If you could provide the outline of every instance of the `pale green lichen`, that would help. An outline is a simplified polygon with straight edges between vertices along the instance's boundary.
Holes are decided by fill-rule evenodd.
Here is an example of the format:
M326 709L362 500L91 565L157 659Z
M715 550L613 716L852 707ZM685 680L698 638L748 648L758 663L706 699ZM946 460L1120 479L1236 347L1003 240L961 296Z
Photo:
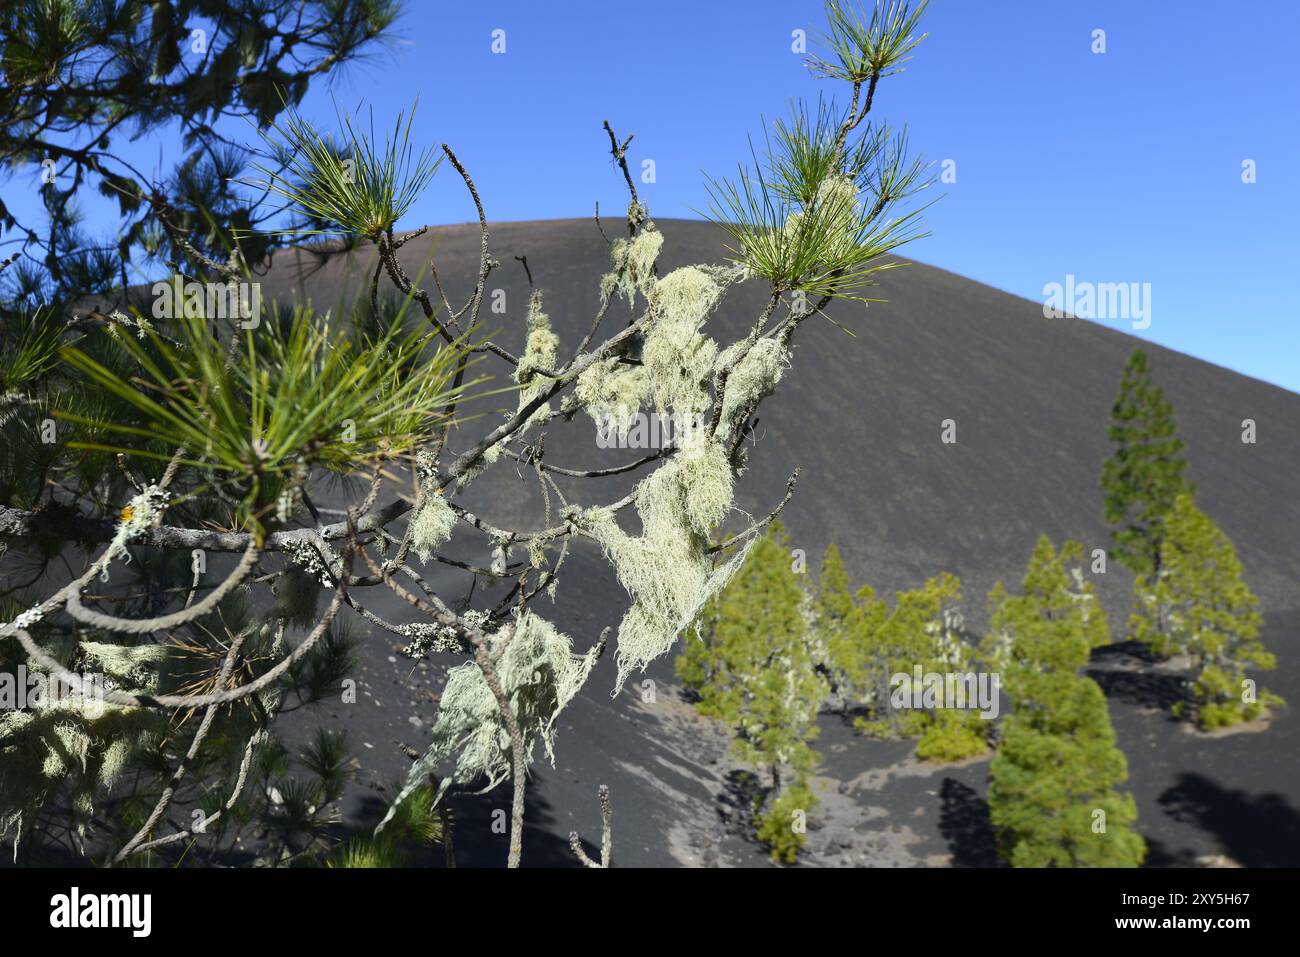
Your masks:
M685 416L701 414L709 405L708 383L717 354L717 343L700 332L704 322L720 300L724 290L714 271L701 266L688 266L674 271L655 283L650 293L650 307L642 356L649 400L657 409Z
M123 738L119 738L110 742L104 750L100 765L98 780L99 787L106 791L110 791L121 778L133 753L133 747L131 742Z
M436 622L416 622L399 625L398 631L413 640L402 648L402 653L413 660L421 659L430 652L441 652L454 653L464 650L464 644L458 632L454 629Z
M643 408L648 405L659 412L672 414L688 424L702 415L710 405L709 384L717 357L717 344L700 329L719 302L727 284L740 277L736 270L702 266L687 266L641 286L649 302L640 364L627 364L615 356L595 363L577 377L573 399L589 413L600 431L625 440Z
M600 288L603 303L616 293L621 294L630 305L634 305L637 292L647 293L654 279L654 267L663 245L663 236L652 222L647 222L636 236L630 239L617 239L611 245L611 261L614 270L602 277Z
M488 468L495 464L499 459L503 449L499 443L487 448L479 458L456 479L456 491L461 492Z
M150 485L140 492L122 509L121 518L113 537L99 561L102 567L100 578L107 582L111 562L123 555L127 564L132 559L126 545L152 526L156 518L160 517L168 502L168 493L156 485Z
M824 203L837 208L843 206L854 208L860 207L859 188L854 178L846 175L834 173L825 177L820 184L816 196L816 203Z
M321 587L332 588L333 582L321 554L312 542L301 540L291 539L283 543L283 551L290 562L304 573L312 577Z
M398 806L446 761L456 754L455 768L442 780L438 801L452 783L465 788L486 777L481 794L510 777L512 764L511 740L502 713L477 663L468 661L450 670L442 695L438 718L431 732L432 740L427 751L411 768L405 784L376 830L376 834L391 820ZM553 747L556 718L585 682L596 660L597 650L574 656L571 640L530 610L519 618L514 627L489 638L489 654L501 654L495 661L496 673L528 749L527 762L531 763L534 744L539 738L549 759L554 762ZM506 640L504 651L500 651L501 640Z
M575 395L600 426L626 437L641 406L649 404L661 415L671 413L676 423L674 456L638 484L634 499L643 529L639 536L626 534L608 509L594 509L578 514L573 520L600 544L633 602L620 625L617 640L618 688L632 672L668 651L712 595L725 584L743 560L747 546L718 568L708 550L709 536L726 515L733 501L733 470L722 441L710 438L700 426L711 401L709 386L722 361L715 342L701 330L729 284L742 277L738 271L688 265L641 287L649 302L641 364L626 371L615 358L597 364L580 375ZM760 395L774 387L782 367L778 356L773 369L765 347L741 365L736 397Z
M410 523L411 548L425 564L432 558L438 548L450 538L457 519L456 514L444 497L436 491L427 490L420 508Z
M515 380L520 387L517 409L521 410L544 390L551 381L538 370L553 370L558 362L559 340L552 328L549 316L541 309L541 291L534 291L531 297L526 321L527 333L525 348L514 373ZM549 417L550 413L549 403L543 403L530 416L522 431L539 421Z
M635 229L648 218L648 209L645 204L633 198L629 203L626 216L628 225L633 229Z
M719 356L715 365L717 372L729 368L718 433L724 441L731 436L735 427L743 424L734 420L753 403L773 394L788 362L786 350L777 339L761 338L745 353L748 342L744 340L734 344ZM744 357L738 358L743 351Z
M654 322L671 342L684 347L699 329L720 300L724 290L717 278L717 271L702 266L687 266L675 270L656 282L651 295L651 303Z
M681 496L680 506L687 521L699 535L707 536L725 517L731 506L734 494L732 469L724 449L718 442L710 440L700 431L688 433L678 447L672 463L678 474L678 485Z
M0 711L0 834L13 834L16 846L41 807L58 792L66 795L76 813L75 826L83 833L98 793L107 793L119 782L132 757L148 746L166 725L166 717L150 709L125 707L107 703L91 688L87 694L59 685L57 693L48 692L28 702L28 709ZM171 675L173 664L171 649L160 645L123 646L86 641L79 646L84 655L84 675L101 674L105 686L139 694L155 694ZM45 688L54 684L47 674L29 665L28 673L38 675Z
M853 178L840 174L830 174L820 183L813 202L805 209L793 211L787 218L783 231L784 238L793 242L800 237L804 218L811 211L816 218L817 226L826 221L832 228L827 231L833 243L840 243L854 238L862 209L858 187Z
M104 673L111 682L142 692L156 691L172 659L172 651L167 646L152 644L129 646L89 641L82 641L79 646L86 656L87 667Z
M618 356L596 362L578 375L575 382L574 397L602 430L625 438L643 404L646 387L646 376L642 366L627 365L619 361Z
M609 509L592 509L577 515L574 521L599 543L633 602L618 628L616 656L618 672L615 694L631 673L670 650L679 634L693 623L704 604L729 580L744 559L752 539L717 568L708 550L708 534L729 508L732 496L731 473L721 448L701 436L698 448L685 447L637 485L635 501L643 532L637 537L624 532Z

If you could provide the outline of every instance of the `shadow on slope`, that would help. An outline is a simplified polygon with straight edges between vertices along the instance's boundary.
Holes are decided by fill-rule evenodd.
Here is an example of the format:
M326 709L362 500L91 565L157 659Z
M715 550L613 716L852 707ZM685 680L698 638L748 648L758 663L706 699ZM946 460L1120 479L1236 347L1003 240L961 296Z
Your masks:
M1230 788L1199 773L1186 773L1180 776L1178 783L1160 796L1159 802L1167 814L1176 820L1191 823L1213 835L1231 859L1247 867L1294 867L1300 859L1300 815L1284 796L1274 793L1252 795L1244 791Z
M972 788L948 776L941 786L940 832L948 842L955 867L991 867L1000 866L995 833L992 825L987 801Z

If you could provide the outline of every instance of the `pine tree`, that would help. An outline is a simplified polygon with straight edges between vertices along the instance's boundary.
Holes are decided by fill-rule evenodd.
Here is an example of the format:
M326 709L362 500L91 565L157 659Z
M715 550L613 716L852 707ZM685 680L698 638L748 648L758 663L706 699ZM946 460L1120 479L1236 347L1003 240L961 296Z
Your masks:
M401 9L381 0L265 0L256 4L226 0L86 3L82 0L16 0L0 8L0 178L38 173L46 222L22 221L0 201L0 228L11 243L25 235L18 260L3 276L3 298L69 304L100 296L120 296L123 285L140 280L139 267L186 259L190 248L225 262L232 231L241 234L244 259L255 266L267 250L284 242L255 229L273 215L237 187L251 155L232 142L227 117L244 117L264 129L286 108L300 104L314 78L329 76L388 36ZM159 181L147 181L131 162L119 157L119 143L148 136L183 146L184 154L164 157L173 166L156 171ZM119 219L92 231L80 220L80 201L90 189L117 202Z
M815 634L827 662L833 662L845 656L851 643L852 624L857 607L846 570L836 545L832 542L827 548L821 565L813 607ZM840 690L833 668L827 667L832 683L832 691L839 694Z
M1255 719L1283 700L1269 692L1257 693L1253 682L1246 677L1246 669L1273 670L1276 658L1257 640L1262 622L1257 599L1243 579L1243 569L1231 541L1214 522L1195 505L1192 495L1180 495L1167 519L1158 573L1139 577L1135 587L1137 602L1131 622L1133 636L1163 655L1188 654L1194 658L1198 673L1192 689L1196 722L1206 730Z
M1125 367L1120 392L1112 410L1109 438L1116 445L1114 454L1103 466L1101 482L1105 495L1105 517L1111 523L1115 557L1136 574L1148 574L1158 570L1164 520L1178 495L1195 489L1185 478L1186 462L1182 455L1184 445L1177 435L1171 404L1165 399L1162 388L1152 380L1147 355L1140 348L1133 353Z
M989 723L977 710L945 708L925 712L926 722L917 743L916 754L920 760L942 763L958 761L979 756L988 751Z
M722 659L714 638L718 629L719 602L715 596L700 612L694 631L689 631L682 641L681 649L674 661L674 670L688 696L694 700L699 711L715 716L713 709L718 706L716 695L710 690L715 676L722 667ZM709 705L703 704L706 691L709 695Z
M1132 830L1137 810L1132 796L1115 790L1127 779L1127 763L1117 745L1103 693L1096 683L1080 674L1093 648L1106 641L1107 625L1089 586L1081 583L1081 572L1066 567L1082 555L1081 546L1070 541L1058 553L1046 536L1040 538L1032 555L1021 595L1009 595L999 582L990 595L992 622L990 646L1003 664L1005 682L1015 709L1005 722L1002 741L990 767L989 804L1001 854L1012 866L1139 866L1145 854L1144 840Z
M1047 535L1041 535L1033 550L1020 595L1009 595L1001 582L996 583L989 596L990 626L982 654L989 663L1001 669L1012 667L1019 656L1059 670L1080 667L1092 650L1110 643L1109 623L1096 598L1094 585L1084 580L1082 572L1083 547L1076 541L1066 541L1058 552Z
M878 635L892 612L887 602L878 598L870 585L863 585L854 596L854 606L844 620L843 625L826 644L827 666L842 706L846 712L855 707L871 709L880 700L887 701L887 659Z
M803 832L792 827L796 810L806 816L815 800L806 780L819 760L810 743L820 734L815 720L829 688L818 670L807 617L807 598L790 563L788 541L776 522L770 531L754 546L738 573L702 617L702 639L687 639L687 650L677 659L678 674L697 692L699 712L729 722L736 729L735 750L741 760L767 770L771 785L766 808L758 816L759 834L776 860L793 861L804 841Z
M1136 867L1142 863L1146 851L1144 839L1132 829L1138 813L1132 795L1115 790L1127 779L1127 762L1116 744L1102 691L1092 680L1078 677L1056 683L1050 704L1023 718L1018 711L1008 719L1002 740L990 768L989 804L992 823L998 832L1000 854L1014 867Z
M818 621L829 622L818 629L826 634L826 666L843 706L864 708L866 712L853 722L860 733L881 737L918 736L918 756L925 760L952 761L979 754L987 748L987 725L974 710L894 708L891 702L892 677L900 672L910 675L918 664L924 672L967 673L974 667L973 651L961 637L960 580L947 573L928 580L921 588L897 593L893 609L867 585L853 599L837 553L828 552L818 594Z
M832 542L826 549L819 574L815 605L818 628L828 635L843 628L855 608L848 575L837 546Z
M953 576L946 574L927 580L921 588L896 593L893 610L874 636L878 658L882 660L880 678L884 687L877 697L873 711L878 717L873 720L858 719L854 725L860 731L877 735L890 732L907 737L920 736L927 726L927 713L918 709L895 709L892 702L892 677L898 673L912 674L916 665L921 663L923 672L928 671L938 649L936 628L941 625L946 611L955 607L960 598L960 582Z

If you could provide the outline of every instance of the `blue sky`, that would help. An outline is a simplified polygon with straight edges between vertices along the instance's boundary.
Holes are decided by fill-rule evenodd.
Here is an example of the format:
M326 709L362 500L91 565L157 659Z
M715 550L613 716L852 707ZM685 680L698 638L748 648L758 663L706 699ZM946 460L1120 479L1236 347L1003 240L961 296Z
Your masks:
M1124 318L1105 324L1300 392L1300 311L1293 281L1300 244L1294 232L1300 200L1300 7L1289 0L1231 4L1201 0L1089 0L1085 2L938 0L925 21L929 34L905 72L882 82L873 116L908 125L912 146L932 161L954 160L957 177L925 217L933 235L909 247L909 256L1041 302L1045 284L1064 281L1150 283L1151 326L1136 332ZM815 31L822 22L818 0L499 3L465 4L410 0L395 41L310 94L302 112L328 127L334 106L372 105L379 125L420 97L414 135L425 143L449 142L475 177L492 220L589 216L597 200L613 216L627 204L599 124L608 117L621 133L636 132L631 157L655 160L656 183L642 186L653 215L693 217L707 205L703 173L732 174L763 122L782 113L790 97L839 92L836 84L811 77L791 48L792 30ZM467 221L474 213L455 172L446 166L401 226ZM1242 183L1242 162L1255 160L1257 183ZM491 51L494 29L505 30L506 53ZM1106 53L1092 53L1095 29L1105 30ZM158 157L155 142L139 155Z
M1041 302L1044 286L1073 274L1079 281L1151 283L1151 325L1140 332L1123 319L1106 324L1300 392L1300 305L1293 282L1300 253L1300 4L1285 0L1251 3L1090 0L1083 2L938 0L926 19L929 34L905 72L881 84L878 115L908 126L914 147L934 161L955 160L957 179L926 215L932 236L912 246L908 255ZM478 181L491 218L522 219L588 215L597 199L611 212L626 204L608 158L599 122L608 116L619 131L635 132L633 157L655 159L657 183L643 187L656 216L693 216L707 205L702 172L730 173L747 154L749 136L782 111L789 97L835 91L836 84L811 77L791 48L791 31L821 24L821 3L814 1L583 3L412 4L388 59L359 66L333 90L341 102L396 109L419 91L418 132L451 143ZM454 175L445 169L411 221L456 222L472 215ZM491 53L491 30L506 30L506 54ZM1242 183L1242 161L1255 159L1257 182ZM1105 29L1106 53L1092 53L1094 29Z

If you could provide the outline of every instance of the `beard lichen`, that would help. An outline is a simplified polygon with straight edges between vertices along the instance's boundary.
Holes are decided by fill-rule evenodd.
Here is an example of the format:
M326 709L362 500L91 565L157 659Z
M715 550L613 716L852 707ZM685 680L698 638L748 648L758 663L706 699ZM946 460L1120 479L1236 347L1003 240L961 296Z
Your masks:
M734 415L773 390L782 370L784 351L776 342L759 343L740 361L746 341L719 356L717 343L702 330L728 285L745 277L739 269L689 265L653 281L650 271L663 239L648 228L630 243L614 244L614 266L627 266L620 289L632 300L638 288L648 299L640 366L626 367L615 357L593 365L578 378L575 396L601 428L626 437L638 412L645 406L677 416L683 429L672 457L637 485L634 502L643 527L640 536L625 533L610 510L598 508L579 513L573 521L600 544L632 602L619 627L616 656L618 672L615 694L632 672L670 650L678 635L693 623L702 607L726 582L744 560L748 544L717 568L709 549L710 537L732 506L734 471L726 451L729 427L711 438L699 426L711 403L709 385L716 370L734 364L724 406Z
M526 322L527 332L525 348L514 373L514 379L520 388L518 410L522 409L542 392L550 380L540 374L538 370L553 370L558 362L559 340L552 328L549 316L541 309L541 291L534 291L530 299ZM536 422L549 417L550 411L549 402L537 408L530 416L524 430Z
M702 333L701 327L720 300L727 285L740 277L736 270L703 266L688 266L676 270L661 279L640 284L649 304L640 365L628 365L616 356L595 363L576 378L574 400L584 408L601 430L625 439L639 412L648 405L661 413L673 413L686 421L702 415L710 404L708 384L718 358L717 342Z
M644 479L636 488L635 503L643 531L638 537L624 532L609 508L589 509L575 517L575 523L598 542L633 602L619 626L616 651L617 675L615 695L632 672L669 651L682 631L692 625L705 603L724 586L745 558L748 544L716 568L710 553L708 535L730 507L732 498L732 472L721 447L701 435L692 438L675 456Z
M815 203L827 205L836 210L843 208L853 211L860 210L859 188L854 178L841 174L832 173L826 176L819 185L816 195Z
M630 306L634 305L637 292L647 293L654 279L654 267L665 240L653 222L647 222L634 238L615 240L611 245L611 259L613 270L602 277L600 287L602 303L616 293L621 294Z
M167 492L156 485L150 485L133 498L121 511L120 520L113 538L99 560L102 564L101 581L107 581L111 562L124 555L126 564L132 560L126 545L149 529L166 508L169 498Z
M76 692L29 664L28 677L38 676L42 694L27 699L27 709L8 708L0 713L0 834L13 834L16 856L19 839L31 825L41 806L58 792L66 796L73 810L75 825L82 835L93 813L96 794L110 792L122 776L131 757L150 745L166 723L166 716L149 709L119 706L103 701L94 687ZM79 645L84 656L83 675L101 675L105 686L138 694L157 693L170 665L170 649L155 644L129 647L86 641Z
M642 406L645 389L645 375L643 366L630 366L623 363L615 356L595 363L579 375L575 382L574 396L597 425L598 429L609 431L625 439Z
M412 549L424 563L428 563L438 548L451 538L457 518L456 514L438 487L438 474L435 460L429 451L420 449L415 458L415 467L423 492L423 499L419 508L409 521L409 532ZM460 477L461 487L466 484L489 464L495 461L497 455L485 455ZM499 455L499 447L494 446L489 452L494 451Z
M675 270L656 282L651 293L651 305L655 325L669 341L681 347L686 347L723 296L723 285L715 278L717 271L703 266L687 266Z
M495 464L499 460L503 449L502 444L498 443L487 448L484 452L474 463L464 470L456 480L455 488L458 493L463 491L488 468Z
M412 549L425 564L429 561L440 546L450 539L457 517L454 511L442 494L426 488L426 494L419 510L411 521L410 532Z
M708 537L725 517L731 506L733 498L733 471L725 450L718 442L708 439L701 430L687 432L671 463L677 474L677 485L680 491L679 505L687 522L698 535Z
M856 235L862 208L857 184L852 177L833 173L824 178L818 186L814 199L803 208L790 213L784 225L783 238L789 242L809 241L812 237L804 237L804 219L811 214L817 218L815 226L821 226L823 222L830 224L829 235L840 238L841 242ZM816 230L810 227L809 234Z
M717 271L699 266L688 266L676 270L656 282L649 294L650 307L642 356L645 370L646 398L660 412L672 411L682 416L701 415L709 405L708 383L718 351L716 341L700 332L704 322L720 300L724 290Z
M405 783L376 832L380 833L399 807L440 765L458 752L453 771L443 779L436 800L440 800L451 784L467 787L483 776L487 783L476 793L484 793L510 777L512 766L511 742L505 721L479 666L470 660L450 670L427 752L412 766ZM585 682L598 656L596 648L585 655L574 655L570 638L529 610L517 620L502 652L502 633L489 637L489 655L498 655L494 667L527 747L526 761L530 764L536 740L540 739L548 758L554 763L553 747L556 718Z
M719 424L718 436L721 440L726 441L742 423L734 420L750 405L773 394L787 364L787 350L777 339L759 338L742 358L738 358L748 345L746 339L734 344L717 357L715 371L729 370Z

